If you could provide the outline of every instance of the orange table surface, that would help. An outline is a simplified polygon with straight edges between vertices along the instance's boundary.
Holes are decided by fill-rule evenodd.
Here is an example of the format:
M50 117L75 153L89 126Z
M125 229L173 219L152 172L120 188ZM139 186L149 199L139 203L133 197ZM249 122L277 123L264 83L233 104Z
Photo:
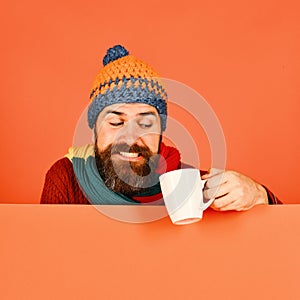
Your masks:
M9 205L1 204L0 209L0 299L282 299L300 299L300 205L258 206L246 212L234 212L220 213L209 209L205 211L203 220L194 224L182 226L172 225L168 217L153 222L138 224L120 222L103 215L94 206L58 205ZM165 207L134 207L142 213L151 210L163 211ZM124 206L116 206L115 209L121 212L132 208Z

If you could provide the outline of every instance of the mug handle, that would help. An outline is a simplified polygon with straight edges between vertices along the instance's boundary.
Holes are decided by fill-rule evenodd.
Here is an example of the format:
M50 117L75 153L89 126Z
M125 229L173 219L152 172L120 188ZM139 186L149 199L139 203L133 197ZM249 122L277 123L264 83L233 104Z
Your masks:
M203 203L203 210L205 210L212 204L215 199L213 198L208 201L209 202Z
M213 198L208 201L209 202L203 203L203 211L207 209L214 201L216 199ZM204 180L201 180L201 181L203 184L203 189L205 185L205 184L207 180L208 179Z

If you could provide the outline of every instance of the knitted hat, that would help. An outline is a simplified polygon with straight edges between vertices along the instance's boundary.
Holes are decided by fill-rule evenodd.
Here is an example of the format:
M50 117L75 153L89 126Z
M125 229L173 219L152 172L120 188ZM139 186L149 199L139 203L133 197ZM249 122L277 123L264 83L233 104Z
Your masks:
M141 103L150 105L155 107L160 115L162 127L162 131L166 129L167 107L167 95L157 74L150 65L129 54L129 52L120 44L108 49L107 53L103 59L103 66L97 75L92 87L90 98L90 104L88 110L88 124L91 129L95 126L99 113L107 106L118 103Z

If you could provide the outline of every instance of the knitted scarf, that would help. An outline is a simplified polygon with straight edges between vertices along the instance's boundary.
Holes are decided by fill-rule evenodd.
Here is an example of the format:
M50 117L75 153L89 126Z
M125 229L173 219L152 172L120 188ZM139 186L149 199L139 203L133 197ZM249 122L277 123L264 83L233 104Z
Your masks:
M78 182L87 198L91 204L114 205L136 205L149 203L159 205L163 204L163 198L162 196L159 182L150 188L145 192L140 193L130 198L122 194L114 192L107 187L100 176L95 162L94 145L90 144L80 147L71 147L66 157L69 158L72 163ZM171 171L180 168L180 154L177 149L161 143L159 155L161 155L156 171L157 177L163 173Z

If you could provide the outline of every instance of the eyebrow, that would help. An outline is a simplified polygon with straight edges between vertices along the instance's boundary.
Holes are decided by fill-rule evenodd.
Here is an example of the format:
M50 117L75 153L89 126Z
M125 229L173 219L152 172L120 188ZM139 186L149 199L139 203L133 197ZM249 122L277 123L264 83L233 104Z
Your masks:
M137 115L141 116L145 116L152 115L156 117L157 117L157 114L155 112L151 111L146 111L148 112L142 112ZM109 110L106 113L106 115L110 114L114 114L120 116L127 115L124 113L119 111Z
M117 111L108 110L106 113L106 115L110 114L123 115L124 115L124 113Z
M151 111L147 112L143 112L138 114L138 115L143 116L145 116L152 115L156 117L157 115L155 112Z

